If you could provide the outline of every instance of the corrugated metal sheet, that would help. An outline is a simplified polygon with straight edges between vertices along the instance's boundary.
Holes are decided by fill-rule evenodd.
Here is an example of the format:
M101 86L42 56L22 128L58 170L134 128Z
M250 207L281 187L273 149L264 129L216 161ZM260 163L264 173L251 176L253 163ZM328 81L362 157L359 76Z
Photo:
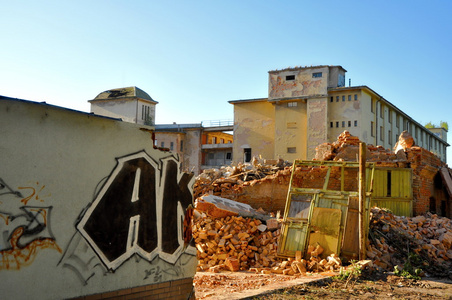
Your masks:
M413 208L412 179L412 169L377 168L379 169L375 169L373 190L372 195L371 206L377 206L381 208L386 208L392 211L394 214L402 216L412 216Z

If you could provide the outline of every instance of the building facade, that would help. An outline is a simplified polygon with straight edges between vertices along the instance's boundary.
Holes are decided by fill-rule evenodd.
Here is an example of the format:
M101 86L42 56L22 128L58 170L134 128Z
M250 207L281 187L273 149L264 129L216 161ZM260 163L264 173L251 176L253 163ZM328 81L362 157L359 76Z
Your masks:
M127 122L152 126L155 122L155 107L158 102L154 100L144 91L136 87L127 87L123 88L113 89L102 92L93 99L88 101L91 105L91 112L98 115L108 116L114 118L119 118Z
M222 132L226 128L204 127L201 123L195 124L174 124L163 124L155 125L155 146L165 149L177 154L180 157L182 170L199 174L203 169L218 168L222 166L229 165L232 161L232 145L233 138L232 134Z
M416 144L436 154L442 161L446 161L447 132L444 128L432 130L427 129L383 97L367 86L345 86L345 69L340 66L314 66L312 67L300 67L269 71L269 89L267 98L237 100L229 101L234 107L234 135L233 162L250 161L252 156L258 155L274 159L281 158L291 161L298 159L313 159L316 146L322 143L335 141L340 133L346 130L367 144L380 145L386 148L393 148L401 132L406 130L413 136Z

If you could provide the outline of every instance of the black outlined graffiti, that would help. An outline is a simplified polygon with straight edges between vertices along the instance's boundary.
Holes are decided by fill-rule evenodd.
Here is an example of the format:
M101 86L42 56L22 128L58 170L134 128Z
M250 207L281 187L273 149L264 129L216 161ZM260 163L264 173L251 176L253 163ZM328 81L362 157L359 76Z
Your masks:
M192 188L194 176L179 171L179 163L173 156L169 156L157 162L150 157L144 150L124 157L118 158L116 166L95 197L93 201L83 212L75 225L78 230L64 254L60 264L73 270L85 285L95 272L85 270L91 270L102 262L105 270L112 272L119 268L123 263L136 254L151 263L157 256L171 264L175 264L184 252L191 257L196 256L196 250L193 245L184 245L182 229L186 209L193 203ZM83 242L82 236L92 251L82 247ZM99 259L93 259L93 252L97 255Z

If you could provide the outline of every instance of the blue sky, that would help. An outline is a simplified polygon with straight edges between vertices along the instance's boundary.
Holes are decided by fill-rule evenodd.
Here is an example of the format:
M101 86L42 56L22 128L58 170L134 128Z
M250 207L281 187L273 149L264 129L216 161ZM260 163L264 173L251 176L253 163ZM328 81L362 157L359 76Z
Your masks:
M0 1L2 15L0 19L0 95L39 101L83 111L90 111L88 101L104 90L135 85L144 90L159 102L156 109L156 123L198 123L205 120L232 119L233 109L228 100L266 97L268 92L268 71L289 67L311 65L341 65L347 70L346 83L350 77L353 85L367 85L420 123L447 121L452 129L452 105L447 94L451 85L452 25L450 21L452 1L226 1ZM448 161L452 160L452 150L448 149Z

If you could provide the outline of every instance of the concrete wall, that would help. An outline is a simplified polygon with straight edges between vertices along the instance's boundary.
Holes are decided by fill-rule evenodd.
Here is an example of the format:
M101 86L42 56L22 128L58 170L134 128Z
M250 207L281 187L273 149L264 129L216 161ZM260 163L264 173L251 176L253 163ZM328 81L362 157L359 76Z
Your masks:
M97 101L91 103L91 112L95 114L109 117L122 119L122 120L127 122L136 123L137 119L137 105L138 105L136 100L110 100L106 101Z
M274 158L274 141L275 125L274 108L272 104L265 101L246 102L238 104L234 104L234 129L233 162L235 163L244 161L244 148L252 148L252 156L262 155L262 157L270 159Z
M269 72L269 100L288 97L296 97L314 95L325 95L327 94L329 67L321 67L319 68L295 69L289 69L278 71L273 71ZM318 78L313 78L313 73L317 73L322 71L322 77ZM292 75L296 76L294 80L286 80L286 76L290 76Z
M295 102L285 102L275 105L275 158L284 158L285 160L292 161L296 159L307 159L307 104L303 101L297 101ZM288 148L295 148L296 152L294 153L289 153Z
M323 97L325 98L309 99L307 103L307 114L308 118L307 123L308 127L307 144L307 159L312 160L315 156L315 149L319 144L324 143L327 139L328 128L327 127L328 105L328 97Z
M0 104L0 167L0 281L1 299L62 299L118 291L136 291L140 287L194 277L197 262L193 245L185 245L182 234L185 209L192 201L192 178L187 174L179 174L179 162L170 154L153 149L151 135L134 124L109 119L33 102L1 99Z
M367 136L367 131L362 132L363 125L361 117L363 100L362 102L360 91L346 91L342 92L334 92L329 94L328 103L328 133L327 142L334 142L340 134L345 130L349 131L353 136L357 136L363 140L361 135L368 137ZM354 99L356 94L356 100ZM370 112L370 105L369 110Z

